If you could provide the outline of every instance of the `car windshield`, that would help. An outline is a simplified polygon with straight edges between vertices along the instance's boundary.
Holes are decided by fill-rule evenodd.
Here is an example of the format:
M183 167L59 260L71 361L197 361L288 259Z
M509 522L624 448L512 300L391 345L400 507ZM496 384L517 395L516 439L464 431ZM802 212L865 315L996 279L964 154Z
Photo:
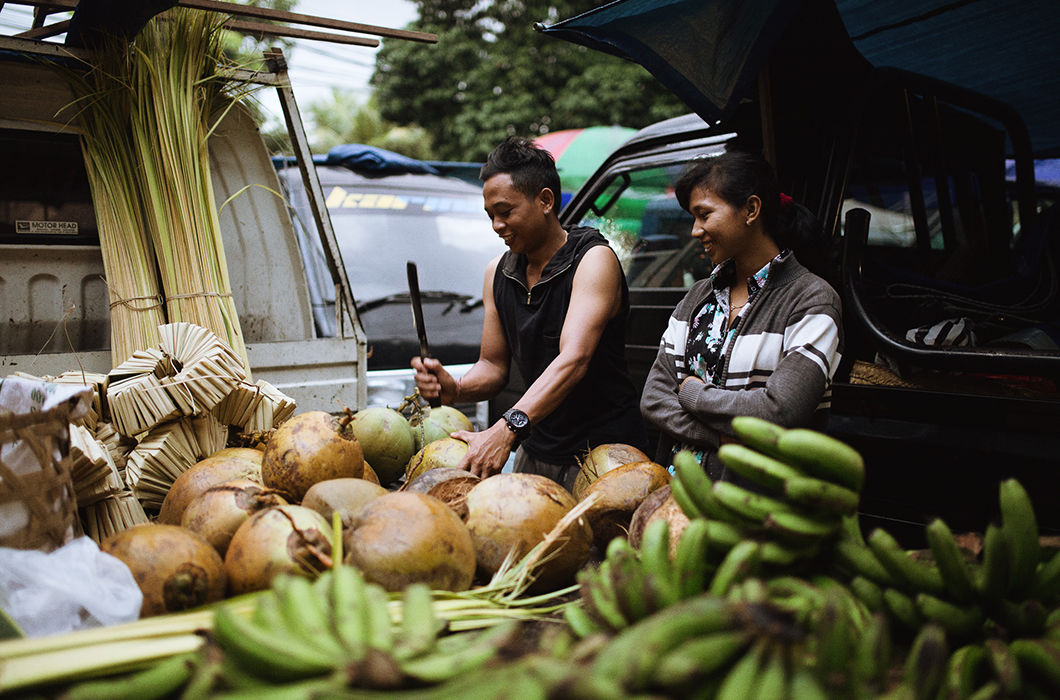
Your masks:
M384 190L375 186L325 187L325 197L355 299L361 304L396 294L407 293L406 261L417 262L420 286L423 291L448 291L476 298L481 296L483 276L488 262L504 251L504 245L493 231L483 210L481 195L470 185L467 194Z

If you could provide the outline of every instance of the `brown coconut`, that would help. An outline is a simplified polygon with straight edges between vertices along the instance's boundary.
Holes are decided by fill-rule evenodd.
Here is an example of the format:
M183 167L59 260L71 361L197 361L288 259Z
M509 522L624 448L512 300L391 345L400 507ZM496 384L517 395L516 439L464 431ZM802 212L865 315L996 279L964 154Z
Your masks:
M101 542L100 550L123 561L132 573L143 595L140 616L144 617L185 610L223 599L226 588L226 572L220 555L211 545L198 535L175 525L147 523L114 533Z
M670 476L666 468L654 462L646 461L626 464L609 471L590 484L585 492L583 500L594 497L594 502L584 514L593 532L595 544L603 549L616 536L626 537L628 532L633 514L647 496L660 488L669 484Z
M440 468L458 468L468 451L468 443L454 438L448 437L427 444L411 458L406 468L406 482L412 482L420 475L430 470Z
M581 461L579 470L572 488L572 493L577 500L581 500L590 484L605 473L625 464L640 462L651 461L649 457L642 451L630 445L619 443L608 443L596 447L589 451Z
M465 476L444 480L432 487L427 494L441 501L450 507L462 520L466 519L468 511L466 501L467 493L482 480L478 477L465 472Z
M378 475L368 462L364 460L363 467L363 474L361 478L375 484L380 485L380 481Z
M164 499L157 520L161 524L180 525L186 508L192 500L210 488L225 482L243 478L262 483L262 452L251 448L226 448L202 460L177 477Z
M445 467L427 470L423 472L402 487L402 490L421 493L427 493L436 485L450 479L462 479L469 476L474 476L464 469Z
M483 480L468 492L466 501L468 510L466 523L474 543L479 570L488 577L497 572L512 551L516 562L545 538L557 524L577 504L570 493L555 481L539 475L520 473L502 473ZM575 573L588 561L593 533L584 518L577 518L544 554L536 570L535 591L554 590L572 581Z
M632 514L627 538L632 546L639 547L642 534L647 520L671 495L671 486L666 485L650 493Z
M475 571L475 555L470 534L464 524L449 507L440 501L423 493L393 492L377 497L363 507L345 534L346 562L359 568L367 580L377 583L389 591L401 591L411 583L422 582L437 590L463 591L470 587Z
M367 503L375 498L388 493L387 489L377 484L364 479L348 478L341 478L319 482L310 487L302 501L301 505L317 511L330 523L335 512L339 512L344 527L349 527L354 518Z
M276 428L266 447L262 459L262 477L265 485L287 493L293 501L300 501L311 486L317 482L344 477L361 478L364 472L362 448L349 426L350 416L337 418L324 411L308 411L293 416Z
M224 557L231 539L239 526L255 513L269 507L288 504L280 493L250 479L237 479L211 487L191 501L185 510L181 523L182 527L198 534L216 548L220 556Z
M675 556L679 539L690 520L670 494L645 520L644 525L645 529L652 521L662 518L669 522L669 548L671 559ZM640 547L640 535L635 543L630 540L634 547Z
M317 511L298 505L284 505L266 509L255 514L242 524L233 536L224 560L224 566L227 573L230 593L239 594L268 588L275 577L284 573L306 576L313 576L331 566L331 525Z

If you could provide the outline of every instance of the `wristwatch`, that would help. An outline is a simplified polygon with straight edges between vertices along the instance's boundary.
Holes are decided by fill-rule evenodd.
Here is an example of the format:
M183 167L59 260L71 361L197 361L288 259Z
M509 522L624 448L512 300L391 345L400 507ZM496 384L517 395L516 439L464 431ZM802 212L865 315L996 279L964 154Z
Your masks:
M531 429L530 420L526 413L516 408L512 408L503 414L503 418L509 430L515 434L517 442L520 442L530 435Z

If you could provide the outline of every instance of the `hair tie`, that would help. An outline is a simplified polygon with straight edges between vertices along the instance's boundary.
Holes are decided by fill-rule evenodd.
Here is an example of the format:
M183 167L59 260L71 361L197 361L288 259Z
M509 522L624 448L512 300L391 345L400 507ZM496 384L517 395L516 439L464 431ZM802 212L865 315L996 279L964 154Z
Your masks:
M786 194L781 192L779 194L780 208L783 210L787 210L792 205L793 201L792 197Z

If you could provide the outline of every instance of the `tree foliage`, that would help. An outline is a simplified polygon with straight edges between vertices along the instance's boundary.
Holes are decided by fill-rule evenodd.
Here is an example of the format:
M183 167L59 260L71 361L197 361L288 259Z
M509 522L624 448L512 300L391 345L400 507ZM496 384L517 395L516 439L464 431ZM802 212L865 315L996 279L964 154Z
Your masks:
M433 139L436 158L456 160L480 160L507 135L537 136L553 130L615 124L637 128L688 110L641 66L534 32L534 22L552 23L598 6L600 0L477 0L418 0L419 18L409 28L438 34L438 44L430 45L407 41L385 41L377 59L372 81L382 118L395 123L422 127Z

